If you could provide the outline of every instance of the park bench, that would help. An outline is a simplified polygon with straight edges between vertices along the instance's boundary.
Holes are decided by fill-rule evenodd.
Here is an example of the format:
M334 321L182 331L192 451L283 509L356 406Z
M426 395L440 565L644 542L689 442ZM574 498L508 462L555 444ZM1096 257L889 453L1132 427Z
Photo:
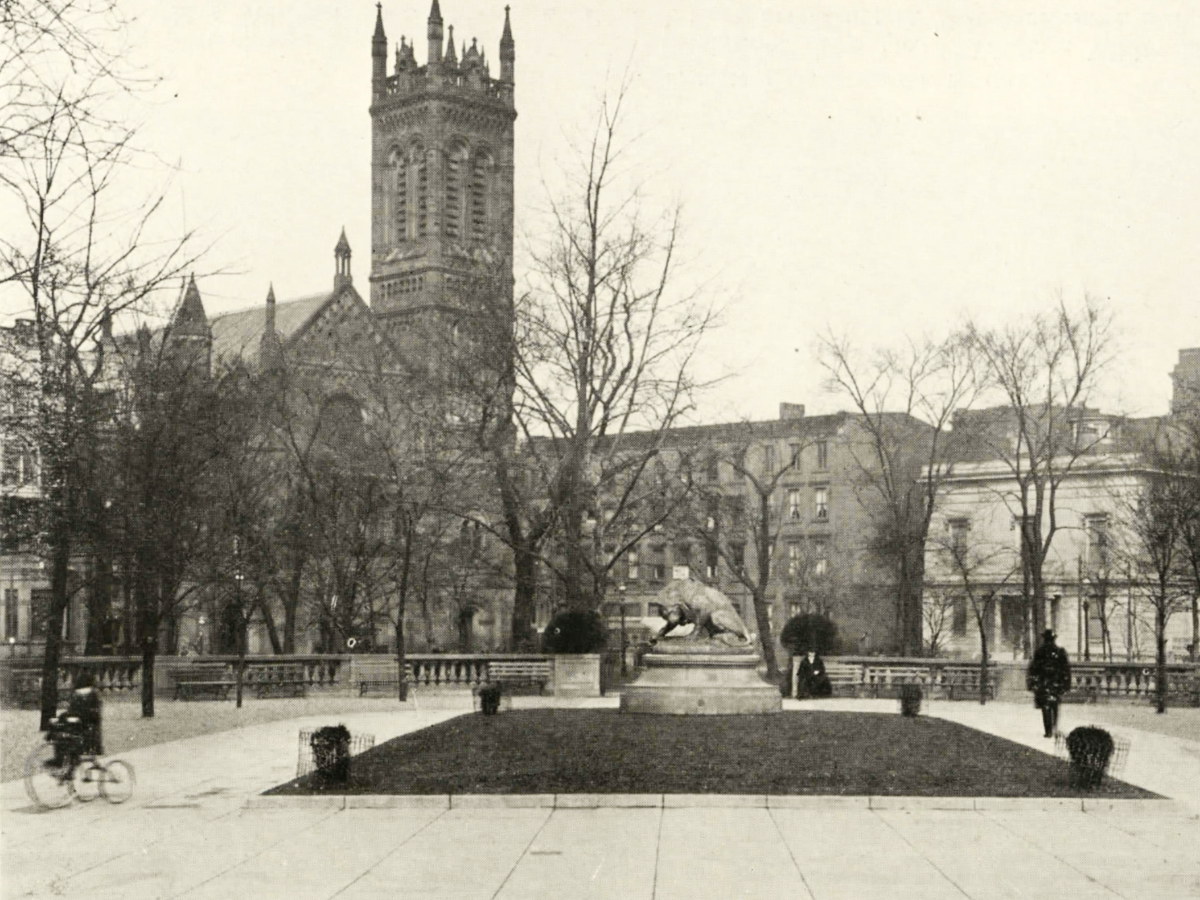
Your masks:
M399 686L398 672L394 668L388 672L373 672L368 676L357 679L356 683L358 687L360 697L373 693L381 693L397 695ZM411 664L406 664L406 679L410 686L413 686L413 672Z
M877 698L887 697L894 698L900 697L900 686L908 684L919 684L927 690L929 685L929 670L926 666L885 663L865 666L863 691Z
M958 698L978 698L980 690L980 665L960 665L948 664L942 668L941 677L936 687L940 689L944 697L951 700ZM989 699L995 699L996 679L993 671L989 669L989 681L987 695Z
M540 695L551 678L550 660L489 660L487 668L487 679L489 683L500 684L504 689L521 688L536 688Z
M214 699L227 699L231 689L236 686L236 682L230 675L224 663L201 663L190 665L172 672L175 690L174 695L176 700L186 700L197 699L202 696L210 696Z
M13 670L8 673L7 698L7 703L17 708L27 709L40 707L41 699L41 688L42 682L40 670Z
M254 686L257 698L275 696L306 697L308 683L304 665L283 665L281 666L269 666L255 673Z
M857 697L861 696L864 689L863 678L863 670L860 665L853 663L826 662L826 673L833 688L834 696L844 696Z

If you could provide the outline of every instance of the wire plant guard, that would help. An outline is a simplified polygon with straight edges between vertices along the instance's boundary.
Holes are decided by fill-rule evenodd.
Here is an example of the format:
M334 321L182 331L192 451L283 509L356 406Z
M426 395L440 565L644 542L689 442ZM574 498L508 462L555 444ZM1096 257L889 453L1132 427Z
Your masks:
M1070 776L1072 786L1083 788L1099 787L1105 777L1116 777L1122 772L1129 753L1130 745L1128 739L1114 738L1105 730L1096 726L1084 726L1075 729L1068 735L1058 732L1055 738L1055 755L1069 762L1071 769Z
M299 731L297 777L302 777L317 772L331 780L345 780L349 777L350 759L375 746L375 736L370 734L351 734L345 726L340 724L335 726L326 726L313 730L303 730Z

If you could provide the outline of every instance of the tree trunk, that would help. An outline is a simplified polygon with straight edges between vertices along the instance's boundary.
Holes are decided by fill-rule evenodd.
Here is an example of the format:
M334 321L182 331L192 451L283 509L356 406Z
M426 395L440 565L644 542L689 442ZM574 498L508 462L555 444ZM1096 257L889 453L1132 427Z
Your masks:
M138 630L142 659L142 685L141 694L142 718L152 718L155 714L154 679L154 665L157 653L157 636L158 624L149 595L149 586L144 583L144 576L138 576L139 583L135 586L136 602L138 609Z
M980 692L980 705L986 705L988 692L989 668L989 650L986 629L981 621L980 625L981 647Z
M109 639L107 627L111 614L111 601L112 587L111 568L106 558L98 553L93 556L91 564L92 574L87 603L88 615L87 629L84 653L89 656L97 656L105 653L105 642Z
M142 718L152 718L155 714L155 688L154 671L156 655L155 638L148 636L142 641L142 665L141 696Z
M535 620L537 585L537 557L528 547L514 547L514 596L511 629L511 647L514 652L536 652L535 639Z
M404 619L403 608L398 611L395 630L396 650L398 672L398 701L406 702L408 693ZM401 608L404 602L401 601Z
M1194 663L1200 660L1200 593L1194 592L1191 601L1192 639L1189 657L1191 662Z
M246 665L246 659L248 624L249 616L243 614L239 597L238 606L238 628L237 641L238 657L235 676L236 708L241 709L243 705L244 674Z
M274 618L266 600L265 591L260 590L258 598L258 608L264 622L272 649L272 653L279 655L284 652Z
M1165 588L1161 588L1157 600L1155 614L1156 664L1156 712L1160 714L1165 713L1168 686L1167 682L1166 655L1166 611L1167 597Z
M767 607L768 601L763 590L756 590L752 594L756 625L763 657L767 669L766 680L775 685L779 686L779 675L773 636L771 630Z
M42 684L39 728L44 731L49 728L50 720L57 715L58 705L59 670L62 644L62 634L65 612L69 601L68 582L71 545L66 522L56 515L52 548L51 571L51 598L45 630L46 637L42 671Z

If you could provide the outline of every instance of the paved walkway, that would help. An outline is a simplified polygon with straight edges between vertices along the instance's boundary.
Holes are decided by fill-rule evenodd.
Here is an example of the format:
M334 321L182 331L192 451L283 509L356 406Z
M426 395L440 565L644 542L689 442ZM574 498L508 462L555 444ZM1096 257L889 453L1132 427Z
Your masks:
M957 804L910 799L871 804L862 798L674 798L652 807L483 806L379 808L309 803L271 809L246 806L258 793L295 775L298 729L329 723L328 715L263 725L144 748L122 755L138 769L134 800L117 808L100 801L46 813L31 809L19 781L1 786L0 895L96 898L364 898L703 898L707 897L888 898L1200 898L1200 742L1124 727L1110 730L1131 742L1124 778L1172 800L1081 804L1077 801L998 801ZM925 711L1050 752L1053 744L1041 737L1039 714L1026 704L931 703ZM335 718L382 741L461 713L445 708L349 714ZM894 701L785 701L786 707L896 711ZM1104 721L1104 707L1066 707L1062 727Z

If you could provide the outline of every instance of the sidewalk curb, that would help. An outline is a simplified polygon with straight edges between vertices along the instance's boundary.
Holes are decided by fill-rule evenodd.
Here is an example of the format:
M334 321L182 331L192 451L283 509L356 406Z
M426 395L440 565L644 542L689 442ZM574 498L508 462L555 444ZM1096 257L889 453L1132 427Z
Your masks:
M290 809L495 809L533 808L550 809L644 809L731 808L824 810L933 811L973 812L1042 811L1191 814L1175 800L1049 797L973 797L794 795L668 794L557 794L307 795L256 795L247 798L242 808L259 810Z

